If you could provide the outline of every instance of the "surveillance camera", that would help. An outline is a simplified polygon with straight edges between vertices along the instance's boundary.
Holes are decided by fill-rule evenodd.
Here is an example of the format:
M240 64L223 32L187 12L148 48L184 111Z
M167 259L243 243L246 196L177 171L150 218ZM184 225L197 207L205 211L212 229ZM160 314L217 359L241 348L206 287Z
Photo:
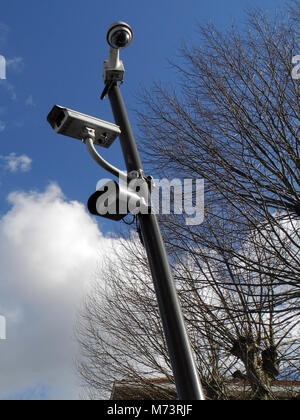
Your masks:
M151 213L151 208L144 197L136 192L127 187L127 185L118 183L113 180L104 180L98 184L98 190L89 198L87 207L90 213L94 215L103 217L111 220L118 221L122 220L124 217L130 213L135 215L138 214L147 214Z
M57 133L80 140L83 140L83 134L85 129L88 128L95 130L95 144L107 148L109 148L114 141L121 133L120 128L115 124L98 119L57 105L55 105L49 114L47 120L52 127Z
M107 34L107 41L110 46L114 49L122 49L128 46L132 42L133 38L133 32L131 28L127 23L123 22L116 22L109 27Z
M110 46L110 53L109 60L104 60L103 75L104 81L107 86L109 82L122 82L124 77L125 69L123 63L120 59L120 50L128 46L132 42L133 36L133 32L130 26L123 22L116 22L109 27L107 34L107 41ZM105 92L103 92L101 99L105 98Z
M87 205L89 211L92 215L99 216L110 219L110 220L119 221L123 219L128 213L127 206L127 198L120 197L119 192L119 186L116 181L112 180L100 186L96 192L89 198ZM119 209L120 198L126 201L126 207L124 212L120 212Z

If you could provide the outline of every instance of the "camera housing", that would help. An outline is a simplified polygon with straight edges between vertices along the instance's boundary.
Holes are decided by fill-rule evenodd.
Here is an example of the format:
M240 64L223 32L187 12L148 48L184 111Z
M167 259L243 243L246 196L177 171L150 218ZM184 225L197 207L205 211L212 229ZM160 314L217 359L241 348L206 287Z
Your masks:
M108 28L107 35L107 41L111 48L116 49L121 49L125 48L130 45L133 39L133 33L132 29L127 23L120 21L114 23Z
M87 206L89 211L92 215L103 217L111 220L118 221L122 220L127 215L130 213L134 215L139 214L147 214L151 213L151 208L143 195L136 192L127 187L127 185L119 183L113 180L103 180L101 184L97 184L98 190L89 198Z
M101 120L61 106L55 105L48 115L47 120L56 133L73 138L83 141L83 132L87 127L95 130L95 140L94 144L108 149L114 141L121 133L120 128L115 124Z
M107 33L107 41L110 46L110 53L109 60L104 60L103 75L104 81L105 83L123 81L125 70L122 60L120 60L120 50L129 46L133 39L133 32L130 26L127 23L119 21L121 22L116 22L109 27Z

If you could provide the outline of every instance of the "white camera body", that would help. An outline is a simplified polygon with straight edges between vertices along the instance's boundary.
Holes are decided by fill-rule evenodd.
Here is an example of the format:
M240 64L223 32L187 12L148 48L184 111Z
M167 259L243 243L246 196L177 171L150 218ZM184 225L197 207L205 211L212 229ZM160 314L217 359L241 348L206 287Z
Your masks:
M123 22L116 22L108 28L107 35L107 41L110 47L110 55L109 60L104 60L103 77L105 83L123 81L125 71L123 63L120 59L120 50L125 48L130 45L133 39L133 32L131 28L127 23Z
M102 180L102 182L97 185L97 191L88 199L88 208L90 213L97 216L101 216L108 219L118 221L122 220L129 213L134 215L139 214L147 214L151 213L151 207L149 204L147 197L143 196L142 192L139 194L127 187L127 185L119 183L113 180Z
M49 123L55 131L56 133L80 140L82 141L85 129L88 128L95 130L95 140L94 144L108 149L114 141L121 133L120 128L115 124L98 119L67 108L55 105L48 115L47 119Z
M132 29L127 23L120 21L114 23L108 28L107 35L107 41L111 48L117 49L121 49L125 48L130 45L133 39L133 33Z
M124 65L122 61L120 58L119 50L111 48L110 51L110 59L104 61L103 72L103 78L105 83L109 82L110 81L122 81L124 77L125 71Z

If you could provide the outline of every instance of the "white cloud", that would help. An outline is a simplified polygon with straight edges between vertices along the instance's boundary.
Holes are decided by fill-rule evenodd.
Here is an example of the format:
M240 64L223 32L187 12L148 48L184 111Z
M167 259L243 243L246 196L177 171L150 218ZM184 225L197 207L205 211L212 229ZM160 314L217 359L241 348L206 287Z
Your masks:
M19 156L15 154L17 153L10 153L9 155L5 156L0 156L0 159L3 163L3 168L13 173L19 172L27 172L31 170L32 159L30 158L26 155L21 155ZM0 132L1 130L1 122L0 124Z
M23 70L24 66L24 61L22 57L13 57L15 58L7 59L6 62L6 67L11 69L16 72L20 72Z
M7 318L7 341L0 341L0 399L35 387L40 384L47 389L48 397L52 399L77 399L79 394L78 379L75 373L74 362L78 348L73 333L75 316L83 296L95 274L101 258L105 258L104 250L108 251L111 240L103 236L94 220L90 217L82 204L66 200L57 185L50 185L44 193L23 193L17 192L10 194L9 201L12 206L11 210L0 219L0 261L1 271L0 294L0 313Z
M0 78L0 87L2 86L8 93L9 94L12 101L16 101L17 100L17 96L15 87L7 78L7 69L9 69L15 72L15 73L19 73L23 71L24 65L24 61L22 57L16 57L9 59L5 58L5 66L4 77ZM0 27L0 46L1 44L1 25Z
M25 102L25 105L31 107L35 107L36 105L36 104L33 98L33 97L32 93L31 95L29 95Z
M6 127L5 123L4 122L0 120L0 133L4 131Z
M8 80L1 80L0 78L0 87L3 86L3 87L8 93L9 94L12 101L16 101L17 100L17 96L15 88L15 86L11 84Z

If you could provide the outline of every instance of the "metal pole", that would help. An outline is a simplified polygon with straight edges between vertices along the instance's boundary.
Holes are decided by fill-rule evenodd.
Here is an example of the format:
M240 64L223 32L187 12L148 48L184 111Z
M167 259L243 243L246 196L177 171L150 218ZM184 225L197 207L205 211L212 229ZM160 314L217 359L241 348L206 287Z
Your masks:
M187 333L181 308L179 302L164 243L161 234L157 218L155 214L143 215L138 216L153 279L167 345L175 380L179 400L204 400L204 396L188 336ZM108 94L116 123L121 129L120 139L124 157L126 163L128 174L132 171L143 171L142 163L140 157L121 93L117 83L113 83L109 89Z

